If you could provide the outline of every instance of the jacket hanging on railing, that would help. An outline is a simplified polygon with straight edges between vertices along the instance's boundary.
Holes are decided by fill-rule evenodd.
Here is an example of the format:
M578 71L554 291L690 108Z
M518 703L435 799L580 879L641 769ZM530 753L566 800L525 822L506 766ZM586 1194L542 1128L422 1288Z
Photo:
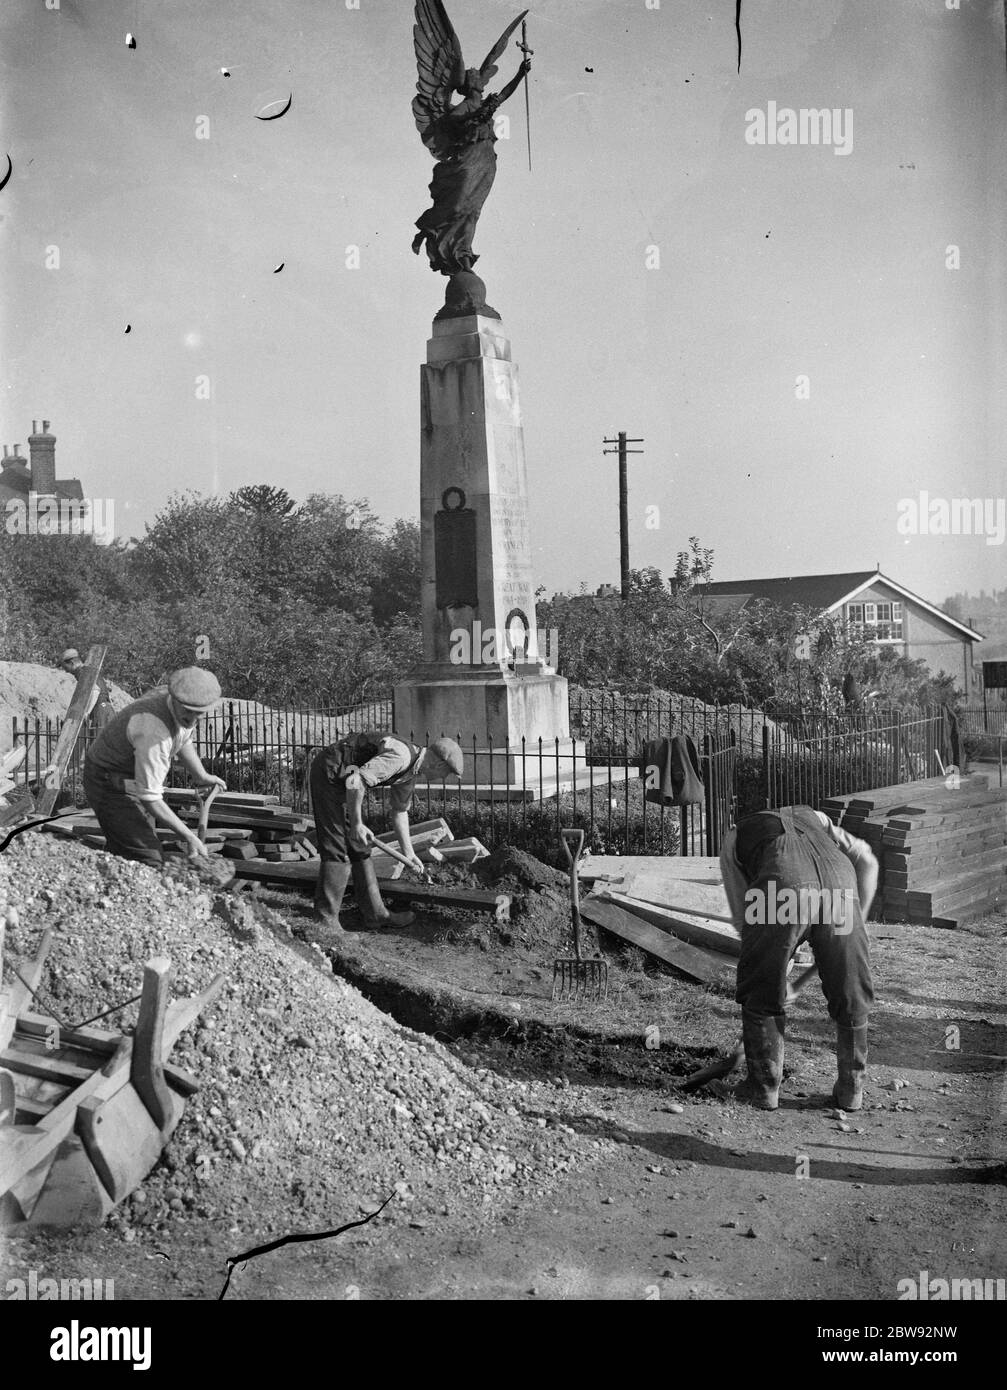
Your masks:
M670 738L649 741L643 745L639 765L640 776L646 781L645 800L662 806L701 804L704 799L704 786L700 769L699 754L694 740L689 735L677 735Z

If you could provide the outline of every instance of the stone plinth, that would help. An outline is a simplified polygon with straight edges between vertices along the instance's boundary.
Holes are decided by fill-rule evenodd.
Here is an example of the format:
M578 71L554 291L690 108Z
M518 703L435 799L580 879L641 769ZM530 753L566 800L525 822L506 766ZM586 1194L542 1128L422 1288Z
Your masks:
M546 646L537 632L528 516L526 470L516 370L501 320L476 314L435 321L421 374L421 528L423 663L395 691L395 726L405 734L460 737L469 754L474 738L480 750L494 750L513 775L513 760L507 755L522 744L569 739L567 683L546 664Z

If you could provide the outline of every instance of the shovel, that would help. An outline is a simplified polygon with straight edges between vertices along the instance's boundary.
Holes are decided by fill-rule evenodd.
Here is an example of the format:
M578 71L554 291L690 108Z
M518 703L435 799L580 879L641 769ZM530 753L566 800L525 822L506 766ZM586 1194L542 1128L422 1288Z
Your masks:
M557 958L554 962L552 996L553 1000L580 997L606 998L608 990L608 963L601 957L585 958L582 952L582 928L579 905L578 865L583 849L584 829L564 829L560 831L562 847L570 868L570 896L574 937L575 957Z
M731 1052L687 1077L679 1086L680 1091L690 1092L714 1080L726 1077L739 1065L744 1055L743 1039L740 1037ZM789 1005L817 973L817 966L812 964L799 973L794 980L788 982L786 1001Z
M427 869L418 870L404 854L392 846L384 842L376 842L371 848L387 854L414 872L420 873L422 881L425 885L434 886L434 881ZM443 857L434 847L430 847L429 852L432 859L436 862L442 862Z
M196 795L200 805L200 810L198 826L198 837L201 843L205 843L210 809L212 803L222 789L214 784L204 792L200 787L195 789Z

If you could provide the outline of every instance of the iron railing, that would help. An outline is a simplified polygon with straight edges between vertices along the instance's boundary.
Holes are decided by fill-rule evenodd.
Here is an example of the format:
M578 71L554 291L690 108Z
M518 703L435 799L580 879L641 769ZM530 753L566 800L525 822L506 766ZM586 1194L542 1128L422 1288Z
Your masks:
M771 717L761 710L707 705L697 700L583 691L571 697L571 740L524 742L508 755L486 752L473 737L459 739L467 756L464 785L417 784L411 814L413 821L445 816L457 838L474 835L490 848L507 843L548 858L557 849L560 828L581 825L595 854L715 854L736 816L767 805L820 804L826 797L933 776L951 762L948 714L940 710L879 710L828 717L780 707ZM194 742L202 760L234 790L271 794L300 811L310 810L308 771L314 751L356 730L395 727L391 696L339 708L273 709L229 700L197 725ZM701 752L705 803L682 809L647 802L637 760L646 740L689 733ZM26 743L28 755L17 775L20 781L38 783L59 738L59 721L14 718L14 740ZM83 728L64 783L64 800L83 804L81 766L95 727L89 721ZM381 791L369 795L371 822L378 830L389 823ZM416 742L450 731L399 731ZM181 773L172 781L187 784Z

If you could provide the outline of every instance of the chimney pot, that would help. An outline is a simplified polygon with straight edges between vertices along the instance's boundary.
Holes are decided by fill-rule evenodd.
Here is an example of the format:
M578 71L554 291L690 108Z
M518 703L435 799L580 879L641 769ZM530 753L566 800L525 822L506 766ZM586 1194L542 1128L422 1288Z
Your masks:
M43 432L48 433L50 424L50 420L43 420Z
M37 424L37 420L33 420L33 428L32 433L37 435L38 431Z
M3 447L3 454L4 458L9 457L9 447L5 444Z

